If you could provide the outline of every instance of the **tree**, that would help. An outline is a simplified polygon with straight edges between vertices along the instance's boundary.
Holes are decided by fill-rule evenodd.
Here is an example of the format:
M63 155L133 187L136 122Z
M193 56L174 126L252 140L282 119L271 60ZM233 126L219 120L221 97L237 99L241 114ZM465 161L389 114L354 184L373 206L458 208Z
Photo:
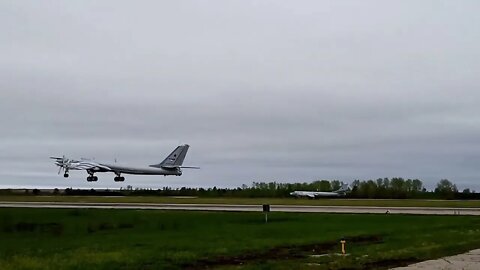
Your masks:
M330 183L331 188L332 190L336 190L340 189L340 188L342 184L339 180L332 180Z
M407 189L405 180L402 178L392 178L390 182L392 193L394 198L406 198Z
M422 181L418 179L414 179L412 183L412 187L414 192L418 192L422 191L423 187L423 185Z
M451 182L447 179L443 179L438 182L436 187L435 189L435 193L441 194L442 197L446 199L453 199L456 192L457 193L458 191L456 185Z

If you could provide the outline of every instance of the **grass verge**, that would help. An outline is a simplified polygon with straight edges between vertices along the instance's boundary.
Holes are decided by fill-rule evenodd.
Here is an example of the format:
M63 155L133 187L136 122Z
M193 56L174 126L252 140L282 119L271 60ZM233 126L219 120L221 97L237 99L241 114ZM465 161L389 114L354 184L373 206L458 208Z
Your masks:
M480 235L480 216L427 216L275 213L269 214L269 223L265 224L262 213L231 213L137 210L69 209L5 209L0 209L0 264L2 269L197 269L205 268L236 269L381 269L413 262L463 252L480 246L477 240ZM340 248L337 240L346 237L349 256L317 256L338 252Z

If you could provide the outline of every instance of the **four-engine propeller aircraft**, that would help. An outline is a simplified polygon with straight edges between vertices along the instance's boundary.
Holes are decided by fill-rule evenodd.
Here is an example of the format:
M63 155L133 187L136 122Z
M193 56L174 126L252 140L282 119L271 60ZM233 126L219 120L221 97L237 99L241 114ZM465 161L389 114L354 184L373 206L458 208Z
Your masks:
M290 193L291 196L300 197L306 197L314 199L314 198L325 197L334 197L345 196L347 191L349 190L348 185L349 184L343 184L338 190L330 192L325 192L305 191L294 191Z
M125 166L114 164L99 163L91 160L74 160L63 157L49 157L55 160L55 164L59 167L58 175L63 169L65 178L69 177L69 170L86 170L89 175L86 180L90 182L99 180L94 174L98 172L112 172L116 175L113 181L121 182L126 179L120 174L151 175L174 175L178 176L182 175L182 169L184 168L199 169L199 167L187 167L182 165L190 145L185 144L179 146L169 155L162 162L142 168Z

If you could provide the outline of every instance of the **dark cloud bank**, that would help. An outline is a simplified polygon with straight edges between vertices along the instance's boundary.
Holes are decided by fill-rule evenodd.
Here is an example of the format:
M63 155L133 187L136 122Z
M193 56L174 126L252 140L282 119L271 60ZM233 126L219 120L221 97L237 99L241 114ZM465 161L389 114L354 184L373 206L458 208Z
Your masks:
M186 186L237 186L254 181L310 181L318 179L339 179L345 181L383 177L421 178L431 188L440 178L447 178L457 183L460 188L468 187L479 190L480 138L480 99L479 82L480 58L479 5L477 1L401 1L397 2L371 1L243 1L139 1L64 1L2 1L0 7L0 187L50 186L54 187L119 187L128 184L141 187ZM203 167L201 171L188 171L181 177L145 177L127 176L127 183L115 184L111 174L100 174L98 183L86 183L84 172L73 172L70 179L59 177L47 156L93 157L103 160L140 165L156 163L179 143L189 143L191 147L186 163Z

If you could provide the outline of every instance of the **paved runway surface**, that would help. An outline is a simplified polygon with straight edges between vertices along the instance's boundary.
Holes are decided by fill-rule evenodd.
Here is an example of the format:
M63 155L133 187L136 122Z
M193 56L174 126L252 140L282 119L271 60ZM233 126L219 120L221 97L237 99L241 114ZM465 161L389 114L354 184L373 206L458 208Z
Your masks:
M446 270L456 270L460 269L467 270L475 270L480 269L480 249L476 249L468 252L468 253L447 257L435 260L431 260L418 263L406 267L392 268L395 270L439 270L437 269Z
M109 209L141 209L164 210L185 210L208 211L262 211L262 205L239 205L217 204L167 204L145 203L83 203L61 202L0 202L0 207L19 208L86 208ZM480 215L480 208L449 208L427 207L374 207L352 206L311 206L289 205L271 205L271 212L304 212L327 213L356 213L385 214L385 213L396 214L440 215Z

